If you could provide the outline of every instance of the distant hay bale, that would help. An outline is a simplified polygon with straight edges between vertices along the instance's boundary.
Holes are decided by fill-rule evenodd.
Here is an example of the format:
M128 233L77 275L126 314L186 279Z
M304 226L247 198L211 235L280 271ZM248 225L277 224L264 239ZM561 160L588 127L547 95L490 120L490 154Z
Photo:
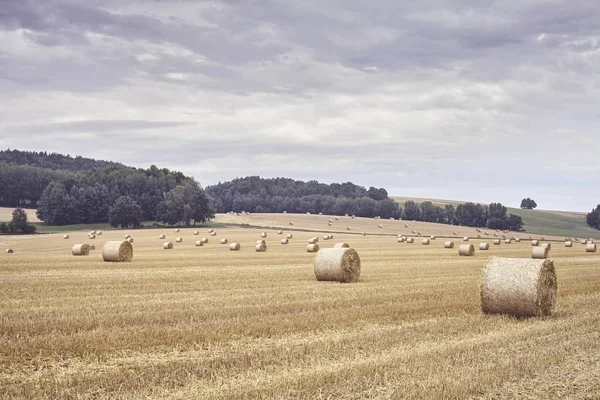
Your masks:
M452 241L445 241L444 244L444 248L446 248L450 249L454 248L454 242Z
M90 236L89 234L89 239L93 239L92 240L96 238L97 237L93 234L91 234Z
M310 212L306 212L306 215L311 215L311 213Z
M173 249L173 243L171 242L167 242L163 243L163 249Z
M208 233L213 233L214 232L214 228L213 230L212 228L208 230Z
M407 224L405 224L405 228L408 228L410 226Z
M183 241L184 240L180 237L177 237L176 240L177 243L179 243Z
M493 236L496 237L499 235L496 233L494 233Z
M367 236L367 233L366 232L362 232L361 235L363 236Z
M571 241L565 241L565 247L573 247L573 242Z
M412 230L412 233L415 234L416 232L416 230Z
M90 245L89 248L90 246L90 251L95 250L96 250L96 249L95 245Z
M328 221L329 223L333 223L333 219L329 219Z
M103 259L106 262L130 262L133 257L133 248L131 244L127 241L110 241L105 243L102 253Z
M545 243L540 246L547 248L550 252L551 248L551 244L549 243Z
M217 235L217 232L213 231L214 232L210 232L210 236L214 236L213 237Z
M224 238L220 240L220 244L226 244L228 243L228 239Z
M532 248L532 258L535 259L544 259L548 258L549 250L548 248L541 246L535 246L533 247Z
M124 238L127 240L127 239L131 238L131 235L130 234L126 234Z
M239 251L241 248L240 244L238 243L231 243L229 247L230 251Z
M481 232L481 229L480 228L476 228L477 233L478 232Z
M459 234L455 231L454 230L453 235L457 235Z
M63 234L63 239L68 239L71 237L67 234L65 234L64 236Z
M317 243L317 239L316 241L317 238L313 237L311 238L309 238L308 243L309 244L313 244Z
M500 245L501 243L502 242L498 239L494 239L493 242L494 245Z
M512 240L510 239L505 239L505 244L511 244L512 242Z
M348 226L347 225L346 230L350 231L348 230L350 230L352 229Z
M283 239L279 242L282 244L288 244L289 240L288 242L288 239Z
M287 211L284 211L281 213L286 214L287 214Z
M89 235L90 234L96 234L96 232L97 231L94 230L90 231Z
M89 255L90 251L90 246L87 244L74 244L72 248L72 255L77 256L85 256Z
M355 217L357 216L353 215L352 214L351 219L355 219Z
M486 231L485 230L484 235L489 235L489 233L490 232Z
M311 253L318 252L320 249L318 244L308 244L307 247L307 252Z
M131 238L127 239L130 243L133 243L134 242L134 238L130 237Z
M318 215L323 215L323 213L321 212L319 212Z
M482 237L479 233L477 236L478 239L481 239Z
M402 243L405 242L406 238L404 237L398 237L397 240L398 243Z
M508 314L520 317L547 316L554 312L556 302L557 278L552 260L539 260L491 257L483 271L481 285L481 305L483 313L492 314Z
M261 236L262 238L266 238L267 237L267 233L265 232L261 232Z
M202 237L201 242L204 244L208 243L208 238L203 238Z
M295 224L291 221L289 221L289 225L293 225Z
M436 238L436 236L432 236L434 235L430 236L431 241L432 240L435 240Z
M12 254L14 253L13 249L9 248L5 250L5 253L8 254Z
M539 240L532 240L531 243L532 246L539 246Z
M266 252L267 248L266 244L265 243L255 244L255 252Z
M546 240L545 237L541 237L542 242L543 241Z
M473 244L463 244L459 246L459 256L474 256L475 252L475 248Z
M469 240L469 237L465 237L467 236L463 237L463 241L466 242L470 241Z
M586 246L586 252L594 252L594 254L597 250L597 245L594 243L588 243Z
M496 229L496 232L500 232L500 230L498 229Z
M180 229L175 229L174 232L179 233L180 231Z
M293 234L288 234L286 235L287 239L292 239L293 238Z
M414 243L414 238L410 237L412 238L407 238L406 242L408 243L412 243L410 244Z
M284 233L282 232L284 231L280 230L276 233L280 235Z
M160 236L159 234L159 239L164 239L167 237L163 234L161 234Z
M315 258L314 270L315 276L318 281L333 281L345 283L357 282L360 278L361 266L360 258L355 249L344 247L335 247L321 250Z
M195 242L195 246L198 247L202 247L204 243L202 240L198 240L196 241Z
M332 226L333 225L330 221L328 224L328 226Z
M422 233L419 231L417 231L417 235L420 236L422 236Z
M517 237L516 239L515 237L515 241L518 243L522 242L521 241L521 238Z
M587 243L588 245L587 240L582 240L579 242L583 245L587 245Z
M337 217L336 215L335 220L339 220L340 219L338 215Z
M382 225L380 224L378 224L378 228L382 228Z
M199 231L197 230L193 232L193 235L199 235Z
M428 238L426 238L422 240L422 245L430 245L430 239Z
M103 234L103 231L99 230L101 231L96 231L98 232L95 234L99 236Z
M345 243L337 243L332 247L335 248L348 248L350 247L349 244Z
M482 251L489 250L489 244L487 243L480 243L479 246L479 250L484 250Z

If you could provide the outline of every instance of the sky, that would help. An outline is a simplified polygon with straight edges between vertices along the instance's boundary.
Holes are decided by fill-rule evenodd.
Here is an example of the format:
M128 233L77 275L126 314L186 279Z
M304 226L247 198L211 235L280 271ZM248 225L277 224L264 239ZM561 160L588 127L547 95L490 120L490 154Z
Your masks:
M501 203L517 207L524 196L534 198L541 209L591 211L600 201L600 10L596 0L445 1L381 0L372 3L359 0L236 0L210 1L188 0L0 0L0 149L47 151L114 161L138 167L158 166L178 170L195 177L204 186L248 175L342 182L386 188L391 195Z

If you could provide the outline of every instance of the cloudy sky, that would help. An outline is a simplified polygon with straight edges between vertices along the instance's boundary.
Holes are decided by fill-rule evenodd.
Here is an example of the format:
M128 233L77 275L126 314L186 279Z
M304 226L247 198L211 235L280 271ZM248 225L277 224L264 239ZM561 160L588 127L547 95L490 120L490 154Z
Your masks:
M443 1L377 0L233 0L211 1L189 0L0 0L0 148L58 152L121 162L142 168L154 164L192 174L205 186L244 175L278 176L334 182L349 181L366 186L385 187L393 195L479 201L518 206L523 197L533 197L541 208L588 211L600 202L600 10L596 0Z

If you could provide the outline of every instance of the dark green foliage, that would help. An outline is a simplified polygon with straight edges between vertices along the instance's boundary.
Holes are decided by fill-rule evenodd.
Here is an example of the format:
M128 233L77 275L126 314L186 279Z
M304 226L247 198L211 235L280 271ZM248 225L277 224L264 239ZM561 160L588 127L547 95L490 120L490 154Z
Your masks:
M421 216L421 209L417 203L413 201L410 200L405 202L403 211L402 215L402 219L407 220L412 220L419 221Z
M130 196L121 196L115 200L115 204L110 208L108 216L109 223L114 227L121 226L122 228L126 228L130 226L135 227L141 226L143 213L141 208Z
M533 209L537 207L537 203L533 200L529 198L523 198L520 207L522 209Z
M21 208L16 208L12 214L12 220L7 225L4 221L0 225L0 233L5 234L9 234L13 235L18 234L32 234L36 232L36 227L28 222L28 217L26 211Z
M589 213L588 213L586 217L586 221L589 226L594 228L596 229L600 229L600 203L599 205Z

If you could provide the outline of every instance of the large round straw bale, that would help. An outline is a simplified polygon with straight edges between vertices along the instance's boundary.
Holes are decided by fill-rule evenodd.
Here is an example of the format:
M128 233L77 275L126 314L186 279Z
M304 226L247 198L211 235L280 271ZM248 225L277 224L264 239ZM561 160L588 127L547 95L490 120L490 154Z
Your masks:
M408 228L410 226L407 224L405 224L405 228Z
M416 230L413 229L412 232L414 235L416 232Z
M539 240L532 240L531 243L532 246L539 246Z
M283 244L288 244L289 240L288 242L288 239L282 239L280 243Z
M173 249L173 243L171 242L167 242L163 243L163 249Z
M193 232L193 235L199 235L199 231L197 230Z
M414 238L410 237L411 238L407 238L406 242L408 243L412 243L410 244L414 243Z
M292 234L288 234L285 236L289 239L292 239L293 237L293 235Z
M496 237L498 236L497 233L494 233L493 236Z
M502 242L498 239L494 239L493 244L496 245L500 245L501 243Z
M355 215L351 215L351 219L355 219L356 216Z
M550 251L551 249L551 244L549 243L544 243L540 246L545 247Z
M463 244L459 246L459 255L462 256L474 256L475 252L475 249L473 244Z
M264 243L257 244L259 243L257 243L255 247L255 251L258 252L266 252L267 248L266 244Z
M323 238L323 240L329 240L329 235L324 235Z
M195 240L195 245L196 247L200 247L203 246L204 242L201 240L197 240L196 242Z
M329 234L329 239L333 239L334 237L334 235L333 234Z
M542 242L544 240L546 240L545 237L541 237Z
M105 243L102 253L103 259L106 262L130 262L133 257L133 248L131 244L127 241L110 241Z
M63 239L68 239L71 237L67 234L65 234L64 236L63 234Z
M286 214L287 214L287 211L284 211L281 213Z
M174 230L176 233L180 232L180 229L176 229Z
M163 234L161 234L160 236L159 234L159 239L164 239L167 237Z
M310 215L311 213L310 212L306 212L306 215Z
M382 228L382 225L380 224L378 224L378 228Z
M348 248L350 247L349 244L345 243L337 243L332 247L335 248Z
M463 241L466 242L468 242L469 241L469 237L463 237Z
M482 251L489 250L489 244L484 242L479 244L479 250L484 250Z
M319 245L315 243L316 244L308 244L307 247L307 252L311 253L316 252L318 252L320 248L319 249Z
M446 248L450 249L454 248L454 242L452 241L445 241L444 244L444 248Z
M565 247L573 247L573 242L571 241L565 241Z
M329 223L333 223L333 219L329 219L328 221Z
M433 235L431 236L430 237L431 240L435 240L436 238L437 237Z
M597 247L595 243L588 243L586 246L586 252L594 252L594 254L597 250Z
M315 258L315 263L314 270L317 281L334 281L347 283L359 281L361 269L360 257L354 248L335 247L321 250Z
M230 251L239 251L241 247L239 243L231 243L229 247Z
M276 233L280 235L284 233L282 232L284 231L280 230Z
M228 244L228 239L224 238L220 240L220 244Z
M552 260L539 260L492 257L483 270L481 286L481 305L483 313L496 314L508 314L520 317L543 316L552 314L555 308L557 285L557 278Z
M72 254L75 256L85 256L89 255L90 250L90 246L87 244L74 244L72 248Z
M505 244L511 244L512 242L512 240L510 239L505 239Z
M95 234L90 234L89 237L89 239L93 239L92 240L96 238Z
M548 256L549 252L549 248L541 246L535 246L533 247L532 248L532 258L535 259L546 259Z
M265 232L261 232L261 236L262 238L266 238L267 237L267 233Z
M479 233L477 236L478 239L481 239L482 237Z
M428 238L426 238L422 240L422 245L429 245L430 243L430 239Z
M481 229L480 228L476 228L477 233L478 232L481 232Z
M9 248L5 250L6 255L7 254L11 254L14 253L13 249Z
M208 238L203 238L202 237L201 242L204 244L208 243Z
M96 234L96 232L97 231L93 230L88 233L90 234Z
M177 243L179 243L183 241L184 240L180 237L177 237L176 240Z
M217 232L213 231L214 232L210 232L210 236L216 236L217 234Z
M581 243L583 245L587 245L587 240L581 240L580 244Z

